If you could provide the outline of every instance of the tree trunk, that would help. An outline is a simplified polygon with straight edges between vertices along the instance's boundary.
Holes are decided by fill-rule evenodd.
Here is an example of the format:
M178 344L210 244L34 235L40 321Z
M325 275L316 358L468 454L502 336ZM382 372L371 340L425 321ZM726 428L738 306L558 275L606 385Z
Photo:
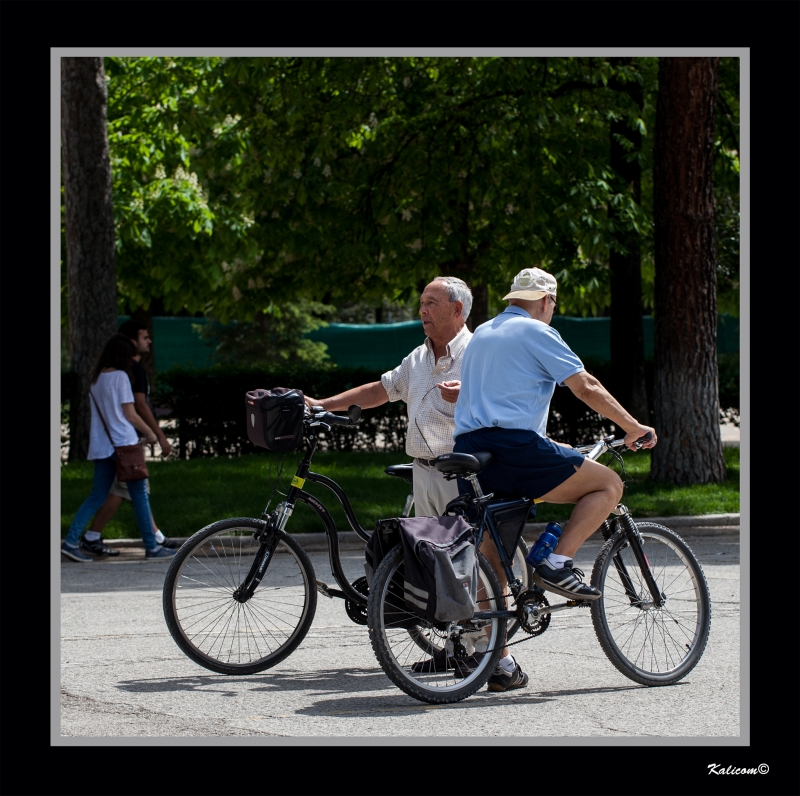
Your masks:
M92 371L105 342L117 329L115 246L111 175L107 135L107 92L102 58L61 58L61 135L64 190L69 322L70 359L73 376L70 400L70 461L85 459L88 453L90 418L88 392Z
M659 442L652 453L651 478L679 484L720 482L726 478L719 425L718 372L717 368L715 241L712 169L718 58L660 58L659 81L654 144L655 298L655 362L654 407Z
M484 284L471 285L473 297L473 303L471 311L466 323L471 332L488 320L488 287Z
M629 412L642 423L649 423L650 415L646 389L644 344L642 320L643 312L640 244L639 235L635 230L626 231L619 230L614 234L619 243L627 250L626 254L612 250L609 258L611 303L610 320L610 347L611 359L619 376L613 386L613 394ZM642 138L639 129L631 129L624 120L612 119L610 126L610 166L618 176L613 187L616 192L630 195L637 204L641 205L641 169L638 160L626 161L627 150L618 138L623 137L632 143L634 152L641 152ZM623 84L615 81L611 87L627 94L639 108L643 108L643 90L641 84L633 82ZM613 220L617 214L614 206L609 204L608 217ZM630 63L632 59L616 59Z

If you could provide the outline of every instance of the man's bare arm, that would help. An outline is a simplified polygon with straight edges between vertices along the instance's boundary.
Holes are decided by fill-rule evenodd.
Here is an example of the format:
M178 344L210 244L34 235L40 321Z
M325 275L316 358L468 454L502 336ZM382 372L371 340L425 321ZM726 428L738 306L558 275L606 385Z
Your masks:
M305 401L308 406L321 406L328 411L338 411L345 410L350 406L355 404L364 409L374 408L388 402L388 394L380 381L365 384L334 396L322 399L315 399L305 394Z
M138 414L133 403L123 403L122 406L123 413L127 419L141 435L145 438L148 443L155 443L157 440L156 436L148 425Z
M146 399L146 394L141 392L134 392L134 403L137 414L145 421L155 434L158 440L161 450L163 456L169 456L171 450L171 446L148 405Z
M563 383L572 391L575 396L585 403L592 409L610 420L626 432L626 444L629 448L633 448L633 442L650 432L653 436L648 442L642 443L643 447L650 448L654 447L657 441L655 429L642 424L630 415L608 391L598 379L584 370L566 379Z

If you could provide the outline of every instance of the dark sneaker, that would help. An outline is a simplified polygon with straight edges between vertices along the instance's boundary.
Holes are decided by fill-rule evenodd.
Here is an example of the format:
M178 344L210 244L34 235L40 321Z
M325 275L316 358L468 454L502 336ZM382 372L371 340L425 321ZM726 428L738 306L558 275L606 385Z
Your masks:
M597 589L582 582L584 574L581 570L573 567L573 560L567 560L562 568L555 568L549 559L545 559L535 570L533 576L534 581L540 588L551 591L569 598L583 600L595 600L601 598L601 592Z
M487 681L487 690L491 692L502 692L513 689L525 687L529 681L528 675L522 671L519 663L516 663L514 671L509 673L499 665L495 667L494 671Z
M443 672L449 670L453 670L455 674L461 677L467 677L477 666L482 653L477 653L464 659L457 659L453 657L447 657L445 649L443 649L436 652L430 659L414 663L411 667L411 672L418 673L426 673Z
M74 547L68 544L64 541L61 546L61 553L66 556L77 562L85 563L93 561L91 557L82 551L78 545Z
M163 548L176 550L180 548L186 540L184 539L173 539L165 536L164 541L160 542L159 546Z
M177 551L173 549L168 549L160 546L151 551L146 549L145 554L147 559L163 559L172 558Z
M80 547L84 550L94 555L103 556L117 556L121 553L119 550L111 548L103 543L102 538L90 541L83 536L80 539Z

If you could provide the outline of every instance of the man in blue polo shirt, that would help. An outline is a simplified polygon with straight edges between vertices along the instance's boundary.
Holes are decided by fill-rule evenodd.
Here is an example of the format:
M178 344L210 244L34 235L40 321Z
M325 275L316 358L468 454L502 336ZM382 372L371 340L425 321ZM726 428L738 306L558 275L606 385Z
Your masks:
M557 282L552 275L536 267L519 272L506 296L510 306L504 312L476 329L463 358L460 392L455 411L454 452L471 453L487 450L494 455L490 465L478 476L482 489L539 499L544 502L576 504L555 551L535 570L534 579L541 587L568 597L592 600L602 596L598 590L582 582L580 570L573 569L573 557L584 541L601 525L622 497L623 485L616 472L587 458L570 447L545 437L549 406L556 384L567 387L582 401L626 432L626 446L633 450L635 442L650 432L652 436L642 447L651 448L658 442L654 429L635 420L595 378L586 372L580 360L550 325L556 303Z

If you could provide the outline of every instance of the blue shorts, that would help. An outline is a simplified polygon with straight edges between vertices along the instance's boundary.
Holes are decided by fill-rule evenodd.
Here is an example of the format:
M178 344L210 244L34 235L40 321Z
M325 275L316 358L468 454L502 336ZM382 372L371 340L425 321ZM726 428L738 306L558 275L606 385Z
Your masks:
M538 498L556 488L574 474L584 461L584 455L572 449L561 446L533 431L494 427L475 430L460 435L455 439L454 452L471 453L489 451L493 456L492 463L477 476L483 492L494 492L498 497L503 496ZM458 482L467 488L461 491L472 491L460 478Z

